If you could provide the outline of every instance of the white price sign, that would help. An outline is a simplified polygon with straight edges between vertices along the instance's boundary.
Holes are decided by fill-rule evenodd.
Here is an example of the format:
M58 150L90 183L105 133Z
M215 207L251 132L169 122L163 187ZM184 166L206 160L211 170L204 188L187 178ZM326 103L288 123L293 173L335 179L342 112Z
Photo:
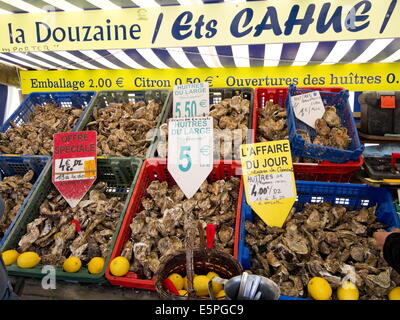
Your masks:
M250 202L264 201L285 199L294 197L293 183L292 178L292 172L282 172L280 173L263 174L252 176L247 176L247 182L250 194Z
M291 97L291 100L296 118L307 124L309 126L315 129L315 121L322 118L325 112L325 108L319 91L314 91L309 93L298 95Z
M168 134L169 139L168 144L168 170L188 199L192 197L196 192L212 170L213 166L213 117L196 117L184 119L169 119Z
M174 86L173 95L173 118L185 118L201 116L207 116L209 113L209 85L206 81L206 83L197 83L180 85Z
M81 157L79 158L67 158L55 159L54 178L55 181L84 180L87 179L93 179L96 175L96 161L95 157Z

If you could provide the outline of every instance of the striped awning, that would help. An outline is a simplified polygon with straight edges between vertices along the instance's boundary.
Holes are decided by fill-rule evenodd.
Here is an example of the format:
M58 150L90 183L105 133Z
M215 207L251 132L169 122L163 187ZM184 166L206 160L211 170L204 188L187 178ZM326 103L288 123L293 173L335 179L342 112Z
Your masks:
M235 67L306 65L353 63L400 62L400 39L378 39L370 40L316 42L281 44L253 45L235 45L199 47L142 49L108 50L65 51L20 53L0 53L0 62L31 70L100 69L129 69L202 68ZM223 2L223 0L0 0L0 14L57 11L93 10L160 6L187 5ZM225 2L246 2L242 0L225 0Z

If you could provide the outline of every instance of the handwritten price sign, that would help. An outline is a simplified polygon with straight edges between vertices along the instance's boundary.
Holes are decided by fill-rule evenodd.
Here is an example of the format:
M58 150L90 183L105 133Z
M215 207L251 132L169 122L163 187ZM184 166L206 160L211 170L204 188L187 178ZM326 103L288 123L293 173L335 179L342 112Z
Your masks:
M290 149L290 145L288 140L275 141L243 145L241 147L241 158L245 189L247 202L266 224L273 226L282 227L296 199L296 190Z
M96 179L97 174L96 159L96 131L85 131L83 132L60 133L54 134L54 149L52 167L52 182L71 207L75 207L90 188Z
M309 126L315 129L315 121L322 118L325 112L325 108L319 91L315 91L308 93L299 95L291 97L291 100L296 118L307 124Z

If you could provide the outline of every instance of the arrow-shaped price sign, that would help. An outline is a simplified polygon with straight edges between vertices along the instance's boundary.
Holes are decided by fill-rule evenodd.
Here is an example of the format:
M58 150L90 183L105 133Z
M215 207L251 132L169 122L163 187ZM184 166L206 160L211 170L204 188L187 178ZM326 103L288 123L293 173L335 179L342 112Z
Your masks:
M247 202L266 224L270 226L282 227L296 199L296 189L289 140L275 141L241 145L241 158L245 190Z
M168 129L168 170L184 193L187 198L191 198L196 192L211 172L213 167L213 117L196 117L185 119L170 119Z
M85 131L81 132L60 133L54 134L54 148L52 164L52 182L73 209L85 195L96 179L97 174L96 159L96 131Z

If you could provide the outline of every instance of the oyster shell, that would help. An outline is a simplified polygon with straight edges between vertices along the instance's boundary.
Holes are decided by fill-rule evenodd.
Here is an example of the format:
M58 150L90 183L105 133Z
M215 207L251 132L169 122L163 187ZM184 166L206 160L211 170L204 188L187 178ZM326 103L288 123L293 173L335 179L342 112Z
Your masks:
M18 251L22 252L27 251L34 251L44 257L44 263L49 263L62 264L65 259L70 256L75 256L81 259L83 263L87 263L91 258L98 256L105 258L108 254L114 232L125 202L116 197L109 197L104 193L107 186L104 182L98 182L91 189L81 202L74 208L69 207L58 191L52 189L46 199L41 205L39 209L39 217L27 225L27 233L20 238ZM76 225L71 223L72 218L80 223L81 231L76 233Z
M11 121L11 127L4 133L0 134L0 153L18 154L39 155L52 155L53 149L53 134L61 132L68 132L72 130L78 121L84 109L69 107L62 107L55 104L46 104L42 106L36 106L30 115L28 121L19 125Z
M211 223L216 225L215 247L233 255L235 216L240 184L239 178L233 176L228 180L218 180L212 183L204 182L196 193L191 199L187 199L178 186L168 186L167 182L154 181L150 183L147 189L147 196L142 199L143 210L134 217L130 225L132 232L125 245L123 252L124 256L128 257L136 273L140 276L146 278L152 278L156 270L155 268L163 257L176 251L184 249L184 242L186 234L185 227L185 221L191 225L200 222L204 228ZM141 247L133 250L133 254L129 255L130 249L125 249L130 247L133 242L134 249L138 243ZM165 206L164 199L173 199L171 205ZM145 243L147 247L143 247L141 243ZM197 246L199 240L197 236Z
M133 156L144 158L153 136L158 121L161 115L162 105L154 100L150 100L147 104L142 101L125 103L109 103L105 108L95 108L93 111L93 120L86 125L86 130L96 130L98 143L97 155Z
M375 207L351 211L342 206L333 206L328 203L324 202L316 204L304 204L303 210L298 212L291 212L282 229L267 227L258 216L254 216L254 223L245 221L246 237L246 244L251 250L252 272L269 277L279 285L283 294L300 297L307 297L307 282L312 277L324 277L335 290L346 276L356 283L360 293L360 299L385 299L391 288L400 285L400 277L384 260L373 239L372 232L378 228L384 228L384 225L375 221Z
M29 193L32 187L32 183L31 182L34 176L34 172L30 170L23 176L16 175L4 177L2 181L0 181L0 194L4 202L4 212L0 220L0 239L4 234L10 225L15 218L22 204L26 197Z
M214 158L219 159L240 159L240 145L246 142L248 131L248 125L250 109L250 101L240 96L232 96L234 97L224 99L219 103L211 105L209 114L214 120L214 135L213 139L214 151ZM167 140L168 136L168 124L166 123L160 126L159 141L157 148L158 157L167 157L168 153L168 144Z

